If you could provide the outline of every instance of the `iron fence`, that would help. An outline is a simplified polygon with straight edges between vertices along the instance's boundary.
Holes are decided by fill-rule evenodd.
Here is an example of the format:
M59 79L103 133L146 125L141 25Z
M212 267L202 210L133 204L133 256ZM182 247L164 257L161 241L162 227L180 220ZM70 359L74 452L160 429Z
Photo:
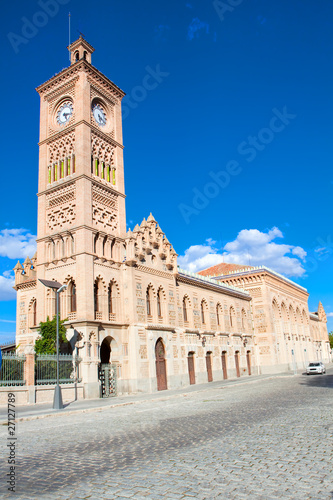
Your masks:
M36 355L35 372L35 381L36 385L53 384L57 382L57 355ZM76 379L76 372L75 365L79 360L79 358L73 358L73 356L69 354L59 354L59 381L61 384L72 383L79 380Z
M24 370L25 356L14 353L8 353L2 355L2 362L0 378L0 386L21 386L25 385L24 374Z

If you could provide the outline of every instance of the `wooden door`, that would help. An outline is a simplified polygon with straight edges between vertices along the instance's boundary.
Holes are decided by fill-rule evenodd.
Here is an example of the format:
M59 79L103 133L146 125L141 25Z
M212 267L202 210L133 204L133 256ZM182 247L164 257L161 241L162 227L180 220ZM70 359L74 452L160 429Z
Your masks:
M250 351L247 351L247 353L246 357L247 361L248 374L250 377L251 373L251 355Z
M224 350L224 352L222 352L222 358L221 356L222 361L223 379L227 380L226 379L228 378L227 373L227 354Z
M206 366L207 370L208 382L212 382L213 381L212 368L211 357L211 353L207 353L206 356Z
M188 358L188 362L189 380L191 385L195 384L195 375L194 358L193 353L189 353Z
M239 353L238 350L235 354L235 359L236 375L238 377L240 377L240 373L239 358Z
M161 339L159 339L156 344L155 348L156 366L157 387L158 391L165 390L167 389L166 362L165 359L165 352L163 343Z

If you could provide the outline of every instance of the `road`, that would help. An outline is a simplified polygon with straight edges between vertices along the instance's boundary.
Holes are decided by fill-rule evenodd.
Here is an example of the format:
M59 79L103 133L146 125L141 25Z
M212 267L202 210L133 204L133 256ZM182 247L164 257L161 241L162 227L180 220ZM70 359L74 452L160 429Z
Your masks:
M0 498L31 499L167 499L263 499L332 499L333 368L326 375L277 377L233 386L209 387L204 391L171 395L165 392L165 398L153 401L142 401L135 404L86 413L81 412L29 421L18 422L16 448L16 493L7 491L6 475L9 471L7 439L7 426L1 426Z

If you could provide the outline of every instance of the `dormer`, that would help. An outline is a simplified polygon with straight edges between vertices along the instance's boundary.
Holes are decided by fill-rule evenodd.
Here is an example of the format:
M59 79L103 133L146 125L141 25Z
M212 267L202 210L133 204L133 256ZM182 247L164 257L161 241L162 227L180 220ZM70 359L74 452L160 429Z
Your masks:
M71 58L71 64L74 64L80 60L85 60L89 63L91 64L91 56L95 49L80 35L79 39L72 43L68 48L70 52Z

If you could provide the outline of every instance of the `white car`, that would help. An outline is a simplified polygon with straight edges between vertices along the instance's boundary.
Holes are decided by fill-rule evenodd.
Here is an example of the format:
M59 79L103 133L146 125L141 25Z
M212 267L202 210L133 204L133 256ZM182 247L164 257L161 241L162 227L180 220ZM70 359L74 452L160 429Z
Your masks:
M322 374L326 373L326 369L323 363L321 362L311 362L313 363L309 363L309 364L306 371L307 373L307 375L314 374Z

